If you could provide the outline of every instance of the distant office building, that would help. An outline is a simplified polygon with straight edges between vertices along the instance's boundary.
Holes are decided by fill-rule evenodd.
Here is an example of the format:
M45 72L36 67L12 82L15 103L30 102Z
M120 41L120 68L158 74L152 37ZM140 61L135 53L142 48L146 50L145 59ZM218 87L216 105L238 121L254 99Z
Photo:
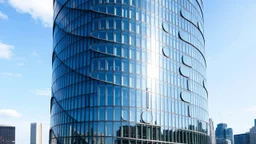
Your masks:
M0 124L0 144L15 144L15 127L13 126L1 126Z
M218 124L215 132L217 142L219 138L219 141L221 139L225 139L226 130L227 128L227 124ZM216 143L218 144L218 142Z
M209 144L216 144L216 140L215 133L214 124L212 119L209 119L209 127L210 137Z
M234 143L233 131L232 128L228 128L227 125L228 124L220 123L222 124L218 124L215 132L216 138L216 142L217 144L230 143L228 142L229 140L231 144L235 144Z
M226 131L226 139L230 140L231 142L231 144L234 144L234 140L233 129L232 128L228 128Z
M42 123L31 123L30 139L30 144L42 144Z
M250 144L256 144L256 120L254 120L254 124L255 122L254 127L253 126L250 130Z
M234 135L234 143L237 144L250 144L250 134L248 133L244 133L246 134L240 134Z

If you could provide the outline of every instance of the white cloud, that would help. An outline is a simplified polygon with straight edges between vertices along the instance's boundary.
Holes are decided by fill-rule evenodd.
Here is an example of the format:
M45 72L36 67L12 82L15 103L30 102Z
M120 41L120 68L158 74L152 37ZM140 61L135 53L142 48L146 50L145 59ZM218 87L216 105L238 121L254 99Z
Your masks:
M12 51L14 48L14 46L5 44L0 42L0 59L9 59L13 56L13 52Z
M0 11L0 19L7 20L8 18L8 16L4 14ZM1 2L0 1L0 3L1 3Z
M17 12L23 13L27 13L31 15L31 16L34 20L38 20L42 22L44 26L49 27L53 26L52 25L52 14L53 16L52 0L8 0L9 4L17 10Z
M0 116L13 117L19 117L22 115L16 111L17 110L9 109L0 109Z
M38 95L50 97L51 95L51 89L49 88L45 88L47 89L42 89L44 90L40 89L42 90L38 89L36 91L37 96Z
M22 75L18 73L13 73L7 72L3 72L1 73L0 74L2 76L15 77L22 77Z
M20 62L16 64L19 66L21 66L19 67L26 65L24 63Z

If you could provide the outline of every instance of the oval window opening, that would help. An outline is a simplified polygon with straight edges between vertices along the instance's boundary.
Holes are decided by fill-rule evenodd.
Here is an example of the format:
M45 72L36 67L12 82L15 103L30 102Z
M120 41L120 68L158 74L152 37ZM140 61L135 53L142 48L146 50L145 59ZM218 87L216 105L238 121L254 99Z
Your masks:
M171 51L169 47L165 46L166 47L163 47L162 51L165 57L170 58L171 52L169 51Z
M183 91L182 93L181 91L180 97L183 102L190 103L190 99L191 95L190 92Z
M180 74L185 77L189 78L190 76L189 68L184 66L181 66L180 69Z
M192 113L193 109L191 105L189 105L188 108L188 116L191 117L192 117L193 111Z
M182 60L183 64L187 66L192 67L192 59L190 57L186 56L182 56Z
M165 32L169 33L169 26L167 22L163 22L162 27Z
M144 123L148 123L148 124L152 122L153 119L152 112L145 111L147 112L143 112L141 116L141 118Z
M127 109L123 109L122 112L122 118L124 121L128 121L129 119L129 110Z

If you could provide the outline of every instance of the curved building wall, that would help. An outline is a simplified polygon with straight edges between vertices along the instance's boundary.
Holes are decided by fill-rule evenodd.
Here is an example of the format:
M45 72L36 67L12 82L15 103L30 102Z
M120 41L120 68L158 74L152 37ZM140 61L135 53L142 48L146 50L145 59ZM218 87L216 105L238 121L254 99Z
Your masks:
M52 57L53 61L51 112L50 144L68 144L75 143L90 144L127 144L170 143L208 144L208 94L206 84L206 68L205 51L203 5L202 0L54 0L53 53Z

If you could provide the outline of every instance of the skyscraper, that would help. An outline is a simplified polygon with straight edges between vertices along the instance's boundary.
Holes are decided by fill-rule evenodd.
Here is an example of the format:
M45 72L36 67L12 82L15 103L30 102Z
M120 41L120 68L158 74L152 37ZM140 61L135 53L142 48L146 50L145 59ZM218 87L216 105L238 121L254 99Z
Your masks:
M15 144L15 128L14 126L10 126L0 125L0 144Z
M143 144L148 142L159 143L174 143L207 144L209 139L208 134L208 94L206 84L206 68L205 49L203 4L202 0L54 0L53 53L52 57L53 61L51 113L50 143L69 144L73 143L92 144L98 143L113 144Z
M219 144L227 143L227 141L230 141L231 144L234 144L234 139L233 132L232 128L228 128L227 125L228 124L220 123L222 124L218 124L215 132L216 138L216 143Z
M216 144L216 140L215 133L214 124L212 119L209 119L209 129L210 137L209 144Z
M30 144L40 144L44 143L41 141L43 141L42 134L42 123L31 123L30 134Z

